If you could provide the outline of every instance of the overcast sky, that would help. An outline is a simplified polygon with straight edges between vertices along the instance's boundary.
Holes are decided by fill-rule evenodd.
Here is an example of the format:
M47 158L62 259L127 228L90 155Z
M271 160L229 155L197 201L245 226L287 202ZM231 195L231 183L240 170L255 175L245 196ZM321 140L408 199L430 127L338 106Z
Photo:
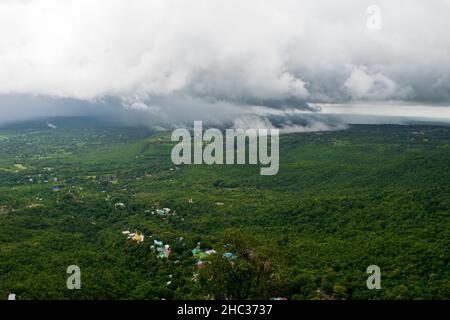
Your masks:
M414 116L415 111L408 106L450 105L450 0L412 0L378 1L352 0L335 1L265 0L63 0L0 0L0 123L29 116L95 113L134 112L145 114L155 122L175 122L198 117L217 119L232 118L257 106L273 108L304 108L309 105L361 105L376 108L385 102L391 105L407 106L408 115ZM448 117L446 112L434 116Z

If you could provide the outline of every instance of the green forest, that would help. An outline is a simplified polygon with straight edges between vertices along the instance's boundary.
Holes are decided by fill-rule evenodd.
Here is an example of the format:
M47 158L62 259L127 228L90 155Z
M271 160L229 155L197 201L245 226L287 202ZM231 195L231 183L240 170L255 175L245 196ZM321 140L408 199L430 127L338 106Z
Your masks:
M173 165L170 158L171 150L175 143L170 141L170 132L154 132L146 128L99 125L73 120L59 121L57 129L34 122L0 128L0 300L6 299L9 293L15 293L19 299L280 299L450 299L450 127L419 125L352 125L347 130L284 134L280 136L280 168L277 175L261 176L259 165ZM369 290L366 285L368 265L378 265L381 270L381 289ZM67 289L67 268L75 264L81 269L81 290Z

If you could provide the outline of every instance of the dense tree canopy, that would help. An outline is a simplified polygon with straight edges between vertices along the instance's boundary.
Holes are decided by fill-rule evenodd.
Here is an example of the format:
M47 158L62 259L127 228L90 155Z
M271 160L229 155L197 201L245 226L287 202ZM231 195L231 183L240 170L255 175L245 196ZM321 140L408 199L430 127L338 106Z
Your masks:
M260 176L258 166L193 165L175 166L170 161L171 142L169 133L154 133L142 128L88 127L79 124L61 125L56 129L37 127L11 127L0 130L0 300L13 291L21 299L242 299L285 297L293 299L450 299L449 243L450 235L449 185L450 171L450 128L421 126L354 126L344 131L288 134L280 137L280 172L273 176ZM68 290L66 267L77 264L81 270L82 290ZM381 290L367 290L367 267L374 264L381 268ZM170 246L169 258L159 258L154 239ZM127 239L123 231L137 232L146 235L143 243ZM201 252L213 249L216 253L197 259L191 251L198 247ZM156 213L163 208L171 208L169 215ZM223 255L228 252L234 256L234 260Z

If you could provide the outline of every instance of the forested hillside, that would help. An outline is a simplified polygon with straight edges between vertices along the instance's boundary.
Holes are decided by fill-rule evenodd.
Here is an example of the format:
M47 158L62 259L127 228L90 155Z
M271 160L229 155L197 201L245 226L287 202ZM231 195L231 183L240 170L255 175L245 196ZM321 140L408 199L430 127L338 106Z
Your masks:
M173 145L168 131L155 133L143 128L101 127L70 123L57 128L24 126L0 129L0 300L13 291L21 299L188 299L200 298L242 299L283 297L294 299L450 299L449 249L450 245L450 127L366 125L354 126L342 131L286 134L280 137L280 170L276 176L260 176L259 165L173 165L169 156ZM381 268L382 290L368 290L366 285L368 265L377 265ZM68 290L66 267L77 264L81 269L82 290ZM132 238L129 233L146 236L141 240Z

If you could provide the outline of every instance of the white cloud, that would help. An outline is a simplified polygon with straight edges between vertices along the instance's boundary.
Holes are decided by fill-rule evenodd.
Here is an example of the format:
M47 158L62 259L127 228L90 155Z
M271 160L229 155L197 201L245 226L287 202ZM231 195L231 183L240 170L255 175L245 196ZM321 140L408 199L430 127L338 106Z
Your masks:
M449 102L450 44L447 31L450 27L448 0L372 1L349 0L343 1L261 0L135 0L131 1L119 0L2 0L0 6L0 96L16 94L72 98L95 102L106 97L118 97L128 109L171 115L179 120L183 107L187 116L199 103L212 121L226 113L212 108L227 108L233 113L241 105L282 105L285 100L303 107L306 102L343 102L357 100L417 100L433 102ZM380 6L383 24L381 30L371 30L366 27L366 8L373 4ZM0 98L0 113L13 112ZM179 106L176 112L169 109L172 104Z
M351 72L344 84L345 88L349 91L351 98L357 100L374 100L376 101L392 99L404 99L412 96L412 91L409 87L401 88L396 82L382 74L381 72L371 72L366 66L350 66Z

